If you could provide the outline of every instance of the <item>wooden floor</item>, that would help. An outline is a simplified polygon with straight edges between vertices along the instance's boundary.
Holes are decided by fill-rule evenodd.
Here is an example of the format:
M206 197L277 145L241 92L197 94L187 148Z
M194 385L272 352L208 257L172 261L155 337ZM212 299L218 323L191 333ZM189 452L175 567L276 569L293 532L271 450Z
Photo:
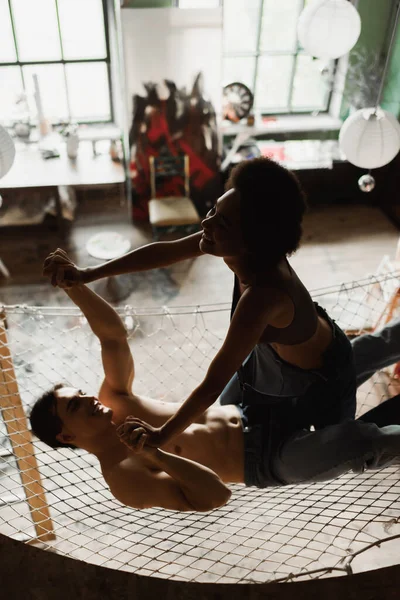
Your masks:
M133 249L151 241L151 231L147 225L138 226L132 225L123 197L103 193L87 194L78 206L75 221L69 225L65 236L60 236L52 219L47 219L44 225L18 228L2 228L0 232L0 256L11 273L10 279L0 278L0 303L7 304L58 305L69 301L62 291L51 288L41 274L41 265L47 254L57 247L65 248L80 266L94 265L99 262L87 254L86 243L94 233L107 230L118 231L130 239ZM385 254L394 257L399 233L395 227L378 208L364 205L332 205L312 209L305 217L303 242L301 248L291 259L292 264L309 289L319 288L357 279L374 272ZM122 276L108 284L95 284L97 290L116 303L131 304L135 306L148 305L187 305L230 301L232 286L232 274L220 260L207 255L194 261L187 261L166 269L159 269L152 272Z

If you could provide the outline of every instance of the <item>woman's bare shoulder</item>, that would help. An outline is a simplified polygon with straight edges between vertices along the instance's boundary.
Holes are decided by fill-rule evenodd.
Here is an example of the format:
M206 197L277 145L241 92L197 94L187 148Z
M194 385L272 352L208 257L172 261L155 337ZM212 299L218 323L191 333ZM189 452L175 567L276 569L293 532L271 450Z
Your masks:
M269 319L275 320L278 315L292 307L292 302L290 296L282 289L267 282L258 283L250 285L244 290L239 301L235 313L240 317L245 312L250 316L254 317L267 315Z

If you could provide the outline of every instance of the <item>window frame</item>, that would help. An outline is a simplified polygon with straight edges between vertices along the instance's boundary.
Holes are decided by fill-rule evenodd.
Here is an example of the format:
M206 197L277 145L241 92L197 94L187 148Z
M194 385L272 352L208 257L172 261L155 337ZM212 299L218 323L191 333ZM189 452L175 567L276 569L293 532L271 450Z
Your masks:
M261 43L262 23L265 0L260 0L258 23L256 38L256 50L247 52L223 52L223 59L228 58L251 58L255 60L253 80L251 90L254 97L253 111L257 114L264 116L304 116L315 114L328 115L332 112L331 102L332 103L333 86L329 86L325 103L325 108L321 109L314 107L302 110L292 110L292 101L294 90L294 83L296 72L298 57L304 54L301 49L297 38L295 51L291 53L287 51L262 51L260 48ZM267 56L293 56L293 62L290 80L288 87L288 110L284 111L271 109L256 105L256 89L260 58ZM336 79L338 60L331 61L332 67L332 78ZM304 8L306 0L302 0L298 15L299 16Z
M102 124L113 123L115 118L115 110L112 89L111 56L110 51L110 44L109 25L107 13L107 0L101 0L104 23L105 40L106 54L105 58L73 59L65 59L64 55L58 4L58 0L54 0L57 18L57 27L61 53L61 59L57 60L31 61L21 61L19 57L19 52L16 31L16 27L11 0L7 0L9 10L16 60L11 62L4 62L0 61L0 69L3 67L19 67L22 81L22 91L26 93L26 86L23 68L24 66L47 65L63 65L63 73L66 91L66 99L68 110L68 117L67 122L76 122L79 124ZM108 82L108 92L110 107L110 119L76 120L72 118L71 113L68 85L65 66L69 64L84 64L87 63L105 63L107 68ZM66 120L60 120L51 122L56 126L66 124Z

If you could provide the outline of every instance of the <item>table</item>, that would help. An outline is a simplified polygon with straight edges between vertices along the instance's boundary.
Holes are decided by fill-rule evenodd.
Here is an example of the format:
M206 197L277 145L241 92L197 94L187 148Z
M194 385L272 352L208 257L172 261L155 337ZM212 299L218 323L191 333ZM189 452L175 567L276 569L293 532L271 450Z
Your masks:
M57 221L59 228L63 229L62 208L60 198L60 188L64 186L80 187L121 183L126 181L124 166L120 163L112 161L108 153L93 155L92 145L91 141L80 141L77 160L70 160L67 155L65 143L55 137L53 146L60 152L60 158L43 159L40 153L39 145L33 144L16 144L16 158L13 166L6 176L0 180L0 194L6 190L25 188L45 188L54 190L57 210ZM45 144L51 146L51 138Z

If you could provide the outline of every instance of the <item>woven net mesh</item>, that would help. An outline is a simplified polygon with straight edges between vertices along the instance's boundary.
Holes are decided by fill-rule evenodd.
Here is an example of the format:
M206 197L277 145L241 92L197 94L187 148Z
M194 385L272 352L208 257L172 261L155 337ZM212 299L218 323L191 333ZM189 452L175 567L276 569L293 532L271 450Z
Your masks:
M345 574L354 570L356 558L379 544L381 553L386 551L384 541L399 537L400 487L398 468L391 467L379 472L357 475L347 474L331 482L263 489L234 485L232 498L226 506L208 513L181 513L159 509L135 510L124 506L113 498L101 476L96 458L80 450L53 450L31 437L29 431L18 437L14 431L26 430L26 420L17 407L19 397L26 415L37 396L61 380L96 395L102 376L99 344L78 308L3 307L6 323L6 334L2 339L2 370L0 374L2 419L0 426L0 533L30 543L39 543L46 549L88 562L145 575L189 581L216 582L264 582ZM229 305L204 306L140 310L127 306L118 310L127 328L136 367L135 392L180 401L200 382L210 361L220 346L229 322ZM329 289L314 291L313 296L344 329L357 333L383 323L390 311L390 302L399 285L398 275L392 273ZM358 390L358 414L362 413L389 397L390 370L376 374ZM29 485L39 475L39 488ZM36 462L29 461L33 449Z

